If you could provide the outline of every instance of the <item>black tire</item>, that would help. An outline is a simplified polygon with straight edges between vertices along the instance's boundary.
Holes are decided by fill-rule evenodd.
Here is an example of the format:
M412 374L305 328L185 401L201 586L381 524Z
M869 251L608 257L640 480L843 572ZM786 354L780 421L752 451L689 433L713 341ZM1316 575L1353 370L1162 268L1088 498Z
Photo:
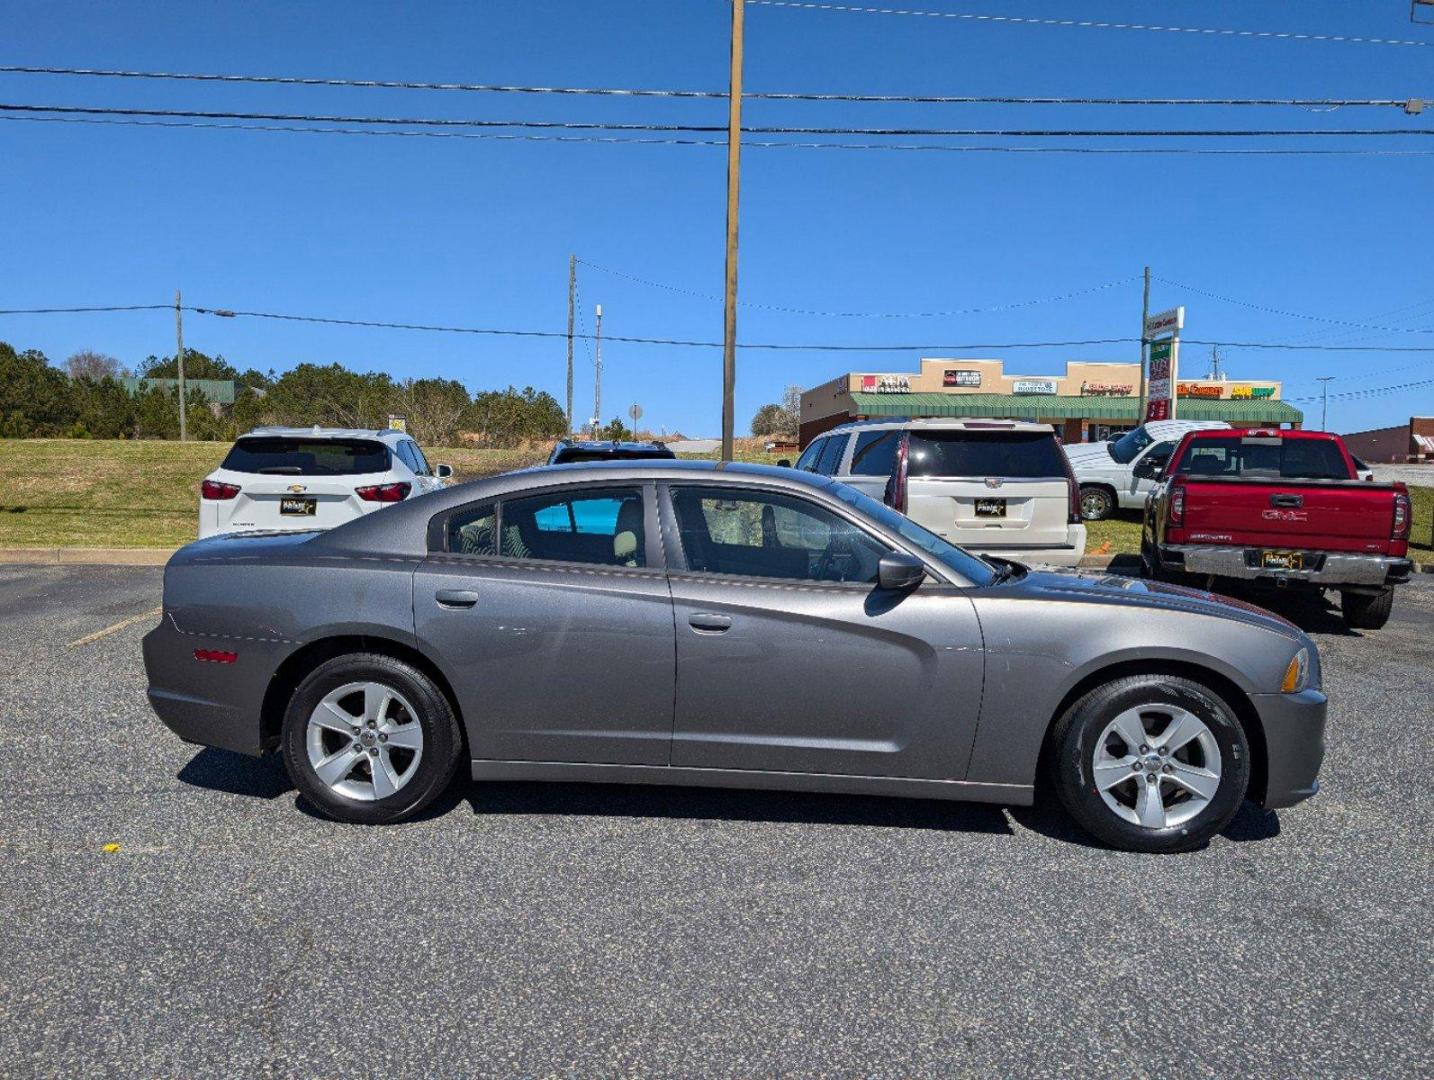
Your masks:
M424 672L406 662L383 654L360 653L331 658L312 671L294 691L284 717L281 741L285 768L298 790L318 811L335 820L356 824L387 824L414 816L437 800L452 784L464 746L458 722L445 695ZM423 744L413 774L390 796L362 802L334 791L315 774L307 749L309 717L327 694L349 683L374 682L396 690L413 705L414 718L422 729Z
M1355 629L1377 630L1385 626L1391 616L1394 591L1392 587L1387 587L1377 594L1356 593L1347 591L1341 593L1341 607L1343 619L1348 626Z
M1079 490L1081 517L1087 521L1096 521L1108 519L1115 510L1115 498L1110 489L1097 485L1082 485Z
M1247 792L1250 773L1249 747L1243 728L1229 705L1209 688L1187 678L1150 674L1117 679L1085 694L1059 719L1052 730L1049 763L1052 785L1069 814L1081 828L1105 844L1125 850L1152 853L1182 852L1202 846L1233 819ZM1099 738L1116 717L1132 708L1149 705L1154 724L1161 706L1179 707L1203 722L1218 747L1221 768L1218 786L1203 808L1188 820L1162 828L1147 828L1116 814L1097 789L1092 770ZM1129 782L1134 788L1112 789L1114 798L1122 799L1128 791L1138 792L1142 778L1132 775ZM1152 790L1168 790L1159 776ZM1177 789L1171 799L1190 798Z

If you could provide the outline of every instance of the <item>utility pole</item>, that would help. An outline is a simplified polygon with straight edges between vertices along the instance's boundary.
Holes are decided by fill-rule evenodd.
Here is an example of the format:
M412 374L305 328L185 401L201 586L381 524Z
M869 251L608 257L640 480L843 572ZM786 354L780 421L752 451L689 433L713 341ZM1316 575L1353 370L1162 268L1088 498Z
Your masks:
M1336 378L1332 376L1316 377L1322 384L1322 402L1321 431L1327 431L1327 416L1328 382Z
M594 400L594 437L597 437L597 428L601 423L601 391L602 371L601 330L603 313L601 304L597 304L595 311L596 328L595 333L595 377Z
M573 431L574 361L574 330L576 279L576 257L574 253L570 257L568 287L567 332L567 361L566 404L567 434L571 435Z
M722 426L721 460L733 460L736 315L738 271L738 222L744 19L744 0L732 0L730 57L727 186Z
M1150 279L1151 275L1150 266L1145 266L1144 271L1144 284L1140 338L1140 366L1137 426L1144 423L1148 405L1147 399L1148 393L1146 348L1148 343L1146 339L1146 329L1149 313Z
M175 299L177 346L176 353L178 386L180 442L187 441L186 396L181 292L177 288Z

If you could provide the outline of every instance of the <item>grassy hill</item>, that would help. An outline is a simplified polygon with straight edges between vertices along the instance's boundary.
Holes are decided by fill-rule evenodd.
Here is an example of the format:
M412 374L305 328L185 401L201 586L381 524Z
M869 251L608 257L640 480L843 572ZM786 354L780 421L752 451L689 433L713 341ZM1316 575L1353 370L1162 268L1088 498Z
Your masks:
M196 536L198 487L203 477L218 465L228 448L228 443L38 439L34 440L0 440L0 547L177 547ZM547 443L512 449L424 448L430 460L453 465L460 482L542 462L550 449ZM1116 554L1138 552L1140 528L1137 515L1129 514L1089 526L1088 552ZM1423 562L1434 562L1430 540L1434 514L1434 487L1414 487L1414 557ZM742 439L737 442L738 459L771 463L777 458L761 451L761 439Z

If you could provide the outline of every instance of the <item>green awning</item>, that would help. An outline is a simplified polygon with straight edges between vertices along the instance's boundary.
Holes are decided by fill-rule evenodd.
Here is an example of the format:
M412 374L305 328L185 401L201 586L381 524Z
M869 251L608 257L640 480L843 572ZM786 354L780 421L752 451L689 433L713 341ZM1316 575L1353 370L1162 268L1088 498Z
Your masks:
M1133 397L919 393L856 393L852 394L857 416L973 417L1041 419L1076 419L1136 423L1139 415L1139 398ZM1181 399L1178 404L1177 416L1182 419L1224 421L1232 423L1283 424L1303 422L1302 412L1286 402L1269 399Z

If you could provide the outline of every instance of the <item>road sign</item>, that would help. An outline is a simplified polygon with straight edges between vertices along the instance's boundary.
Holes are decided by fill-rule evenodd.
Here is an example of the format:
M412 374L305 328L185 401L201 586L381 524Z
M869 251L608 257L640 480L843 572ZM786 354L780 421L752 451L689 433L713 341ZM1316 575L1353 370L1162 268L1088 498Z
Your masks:
M632 422L634 432L635 434L637 424L643 414L643 409L639 404L633 403L629 408L628 413Z

